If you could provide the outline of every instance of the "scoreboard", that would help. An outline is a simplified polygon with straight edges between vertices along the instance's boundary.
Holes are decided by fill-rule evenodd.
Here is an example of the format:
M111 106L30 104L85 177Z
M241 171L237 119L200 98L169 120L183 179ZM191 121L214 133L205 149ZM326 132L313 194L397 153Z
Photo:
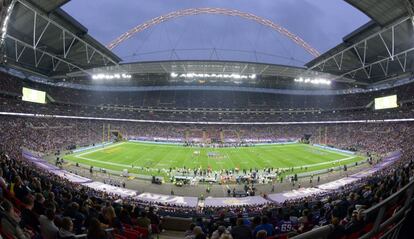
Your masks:
M375 98L375 110L386 109L392 108L396 108L398 107L397 100L397 95L390 95L392 96L388 96L377 98Z

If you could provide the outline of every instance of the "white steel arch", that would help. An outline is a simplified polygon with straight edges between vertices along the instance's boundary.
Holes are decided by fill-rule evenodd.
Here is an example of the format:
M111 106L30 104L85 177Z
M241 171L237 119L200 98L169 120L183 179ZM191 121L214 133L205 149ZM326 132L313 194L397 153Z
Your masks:
M190 16L203 14L220 15L233 16L242 18L253 21L270 28L289 38L292 41L304 49L310 54L315 57L321 56L319 52L309 44L301 38L287 29L275 23L268 19L262 18L253 14L232 9L216 8L191 8L189 9L184 9L176 11L154 18L136 26L118 37L108 44L107 47L111 50L118 46L118 45L132 37L135 34L143 31L155 25L157 25L167 21L186 16Z

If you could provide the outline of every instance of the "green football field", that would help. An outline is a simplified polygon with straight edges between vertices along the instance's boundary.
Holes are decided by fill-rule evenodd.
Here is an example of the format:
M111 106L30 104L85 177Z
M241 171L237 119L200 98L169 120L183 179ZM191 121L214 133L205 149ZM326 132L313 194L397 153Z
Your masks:
M103 168L117 171L121 171L125 169L132 173L143 174L156 174L165 176L165 170L172 168L197 168L217 170L224 169L246 169L255 168L259 169L268 168L290 168L294 167L295 172L302 172L307 167L309 171L313 171L340 165L354 163L364 159L360 156L347 154L319 148L314 146L303 144L269 145L245 147L211 148L185 147L180 145L130 142L122 142L99 148L93 149L65 156L64 159L73 162L77 162L84 165L91 165L98 168Z

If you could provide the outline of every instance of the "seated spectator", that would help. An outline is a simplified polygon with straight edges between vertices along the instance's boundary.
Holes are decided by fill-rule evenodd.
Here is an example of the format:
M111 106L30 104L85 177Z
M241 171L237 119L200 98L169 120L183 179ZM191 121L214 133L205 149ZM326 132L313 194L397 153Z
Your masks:
M108 206L104 208L102 214L103 212L103 218L102 222L109 228L113 228L122 233L123 231L123 227L119 219L116 215L114 208L112 206Z
M219 239L232 239L234 238L230 235L232 234L227 233L223 233Z
M258 231L255 237L255 239L266 239L268 235L267 234L266 230L262 230Z
M218 239L220 238L222 234L226 234L230 233L226 230L225 226L219 226L212 234L211 239Z
M73 225L72 220L68 217L64 217L62 220L61 224L61 228L59 230L58 235L58 239L74 239L76 238L75 235L72 231L73 231Z
M304 209L302 213L302 216L298 219L299 227L298 231L302 233L308 231L312 229L313 225L311 217L308 209Z
M74 232L79 233L80 233L82 232L82 228L84 223L85 217L79 210L79 204L75 202L71 202L67 208L63 215L67 217L70 217L73 221L73 228Z
M40 215L39 219L41 235L42 235L43 239L54 239L57 237L59 229L58 228L55 224L54 222L55 216L55 208L47 208L44 215Z
M36 193L35 195L35 199L34 204L33 211L38 215L44 214L45 207L44 206L45 200L44 196L40 193Z
M7 188L7 184L4 178L3 177L3 171L1 167L0 169L0 186L2 189L6 189Z
M18 199L22 200L27 196L29 195L29 192L26 186L27 185L24 185L23 181L22 181L20 176L16 176L14 182L11 186L11 190L10 191L14 193L14 194Z
M194 223L191 223L189 228L190 229L186 230L185 234L185 238L187 239L188 238L192 238L193 236L193 231L196 226Z
M4 233L18 239L30 239L33 234L29 231L21 228L19 224L20 220L19 216L15 213L13 205L8 201L6 199L1 205L4 210L4 214L1 220L1 227Z
M39 223L38 217L40 217L33 211L34 203L33 198L31 197L27 197L23 199L24 207L21 211L21 220L20 225L22 225L24 227L29 228L34 231L38 231Z
M360 230L363 226L363 222L359 211L358 210L354 210L352 214L351 221L346 224L345 226L345 230L346 234L351 234Z
M340 222L339 218L335 217L333 217L331 221L331 222L333 226L334 227L332 232L330 234L328 238L328 239L332 239L341 238L345 235L345 228L341 225L338 223Z
M194 226L193 233L193 237L191 238L196 239L206 239L206 236L203 231L201 227L200 226L196 226L195 228Z

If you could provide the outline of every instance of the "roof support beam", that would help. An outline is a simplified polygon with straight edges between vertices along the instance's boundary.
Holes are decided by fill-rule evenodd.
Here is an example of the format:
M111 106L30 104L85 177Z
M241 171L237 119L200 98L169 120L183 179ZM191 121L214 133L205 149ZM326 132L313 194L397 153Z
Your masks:
M102 64L106 66L109 65L113 65L119 68L119 64L108 55L87 42L58 23L45 14L35 6L25 0L13 0L11 4L18 4L20 10L22 9L33 15L27 24L33 28L32 30L33 34L26 37L14 36L7 32L7 29L2 35L2 41L9 40L15 44L15 56L7 56L7 54L13 55L10 51L4 51L6 54L5 56L14 60L17 62L23 58L32 57L31 67L38 68L42 65L40 63L45 56L52 58L53 71L56 71L59 65L58 62L61 61L65 63L69 66L69 71L76 69L86 72L83 68L87 64L92 64L97 65ZM50 31L54 30L53 32L62 36L62 38L57 41L62 41L57 49L50 47L44 37L51 38ZM32 49L34 54L27 55L25 51L26 49ZM6 19L9 19L13 14L12 9ZM20 51L16 45L23 46L23 50ZM75 51L80 54L70 54ZM86 58L82 58L84 54ZM51 39L55 41L56 39Z
M358 71L363 71L368 79L372 76L372 67L378 63L385 74L388 74L388 61L386 68L382 65L388 59L394 61L397 56L401 57L412 51L412 49L398 49L395 45L395 32L397 27L410 21L411 25L411 17L405 17L385 28L369 36L326 58L309 67L302 75L305 76L312 71L316 71L328 73L333 72L341 72L332 80L338 81L342 81L342 78L346 76L355 76ZM376 42L378 41L382 42L383 49L387 52L388 57L379 61L375 59L370 60L367 55L367 51L370 47L371 42ZM344 62L344 56L355 55L360 64L349 65ZM405 58L397 59L400 64L403 71L406 71L406 56ZM386 33L389 39L390 40L386 40L385 35Z
M19 45L23 47L23 49L17 56L16 54L16 59L17 63L18 61L22 55L24 50L27 49L31 49L35 52L37 51L52 58L53 68L54 72L56 70L58 65L62 62L67 64L77 69L86 73L89 73L81 67L74 64L68 61L48 52L42 50L31 45L12 36L6 34L6 39L9 39L15 42L16 51L17 53L17 46ZM38 64L41 61L39 60Z
M347 72L337 77L338 78L344 77L347 75L351 75L355 76L358 71L362 70L366 71L366 67L371 67L375 65L379 65L382 69L386 77L387 73L388 75L389 62L392 61L391 57L386 57L386 58L373 62L365 66L363 66ZM414 52L414 47L413 47L406 50L396 54L393 57L397 59L403 72L405 72L406 68L407 60L408 53L410 53ZM385 62L386 64L386 68L384 69L383 63ZM403 57L403 61L402 63L400 57ZM368 76L371 77L371 76L367 71Z
M42 18L42 19L63 31L66 31L66 33L80 42L84 44L89 45L89 47L95 50L103 57L107 58L108 62L110 62L115 65L118 65L118 63L114 61L108 56L107 56L103 53L92 46L90 45L82 39L69 31L65 28L56 22L49 18L49 17L42 14L33 6L32 6L24 0L16 0L17 2L23 6L28 10L32 11L37 17Z

